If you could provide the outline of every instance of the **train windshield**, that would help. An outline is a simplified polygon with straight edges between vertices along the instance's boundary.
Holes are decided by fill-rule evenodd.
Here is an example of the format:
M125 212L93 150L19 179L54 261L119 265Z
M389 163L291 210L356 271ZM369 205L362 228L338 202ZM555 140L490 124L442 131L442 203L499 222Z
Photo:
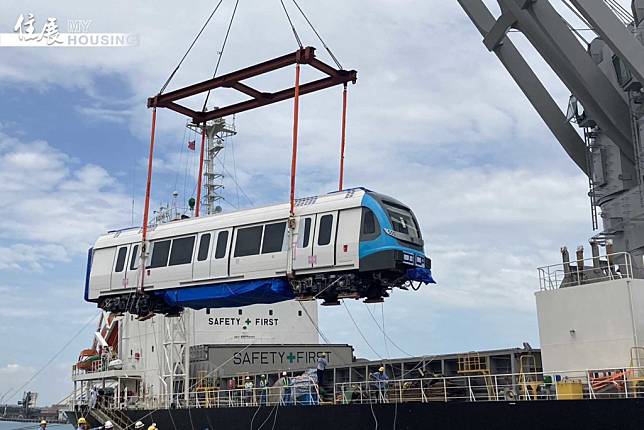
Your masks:
M384 201L386 202L383 202L389 216L394 231L407 236L414 242L421 239L421 235L420 230L411 211L403 206Z

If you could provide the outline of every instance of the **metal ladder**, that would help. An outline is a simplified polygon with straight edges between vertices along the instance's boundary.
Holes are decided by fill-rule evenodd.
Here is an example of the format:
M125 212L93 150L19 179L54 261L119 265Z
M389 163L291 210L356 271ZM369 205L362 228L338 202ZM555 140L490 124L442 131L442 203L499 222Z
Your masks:
M90 409L89 412L90 416L91 416L100 423L103 424L108 420L112 422L114 426L114 430L124 430L133 428L133 423L131 419L124 413L118 409L107 409L103 407L99 407L97 404L97 407Z

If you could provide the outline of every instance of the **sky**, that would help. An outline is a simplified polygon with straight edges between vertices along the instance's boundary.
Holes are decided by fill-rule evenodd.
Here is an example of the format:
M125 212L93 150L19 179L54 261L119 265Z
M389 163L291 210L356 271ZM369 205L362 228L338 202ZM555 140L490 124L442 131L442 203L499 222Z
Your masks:
M523 341L539 346L534 295L539 286L536 267L558 262L560 246L576 247L592 235L586 178L566 155L495 57L484 49L480 35L455 1L380 0L324 1L300 0L300 4L344 67L358 71L358 83L349 87L345 186L362 186L393 196L411 206L419 220L438 284L415 291L395 291L377 315L386 319L386 332L403 351L387 345L362 302L347 303L369 343L362 339L343 307L320 308L320 328L333 343L351 343L360 357L420 355L521 346ZM11 33L19 14L34 13L37 26L54 16L65 30L67 19L91 20L90 31L139 34L138 46L115 48L0 48L0 178L3 200L0 210L0 400L49 363L26 388L39 392L42 404L60 401L71 389L70 372L80 350L90 345L97 310L82 299L87 248L106 230L141 223L151 116L145 100L158 91L217 2L194 0L188 7L176 1L109 2L5 0L0 7L0 33ZM285 102L236 116L237 133L221 156L227 172L237 180L226 179L224 211L288 201L293 104ZM341 87L301 98L297 196L327 193L337 188L341 103ZM220 74L296 50L297 46L279 1L241 0L221 59ZM152 196L154 208L169 201L175 189L182 203L195 193L196 159L186 148L185 119L176 113L159 110ZM170 84L169 90L211 77L235 1L225 0ZM561 106L567 105L568 92L519 35L512 36ZM317 46L320 59L331 60L289 1L285 2L305 45ZM292 68L251 82L271 91L292 85ZM225 91L213 94L211 105L229 103L234 96ZM303 81L315 77L305 69ZM15 402L20 393L3 401Z

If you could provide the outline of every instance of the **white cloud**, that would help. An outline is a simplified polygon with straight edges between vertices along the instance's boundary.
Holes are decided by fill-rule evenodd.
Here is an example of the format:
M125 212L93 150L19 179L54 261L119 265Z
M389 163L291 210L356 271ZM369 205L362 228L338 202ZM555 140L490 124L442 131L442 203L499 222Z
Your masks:
M0 181L3 185L3 198L6 204L0 206L0 238L4 243L0 248L0 269L28 268L36 271L49 262L69 261L70 256L85 252L89 245L110 227L125 226L129 218L127 211L131 200L111 175L103 168L95 165L77 163L71 157L43 141L23 142L0 131Z
M35 369L15 363L9 363L3 366L0 366L0 403L5 403L1 401L10 399L3 399L4 395L9 396L12 392L18 388L34 373ZM22 393L17 394L22 396Z
M130 120L132 113L130 110L116 109L94 106L89 107L87 106L77 106L76 110L90 120L95 121L122 124L126 123Z
M69 256L65 247L59 245L47 244L28 245L20 243L4 247L0 247L0 270L11 269L19 269L26 268L27 270L38 271L43 270L43 264L56 262L69 261Z

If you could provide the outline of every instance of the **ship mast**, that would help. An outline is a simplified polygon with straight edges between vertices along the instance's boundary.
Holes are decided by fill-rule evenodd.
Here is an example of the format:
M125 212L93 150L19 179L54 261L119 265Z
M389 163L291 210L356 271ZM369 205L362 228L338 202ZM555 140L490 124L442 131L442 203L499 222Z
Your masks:
M228 124L224 118L216 118L205 123L205 126L201 124L188 123L188 128L195 131L200 135L205 131L206 141L206 151L203 163L203 195L200 204L208 215L219 213L222 209L220 203L223 198L221 192L224 188L223 181L224 177L223 162L221 164L221 169L217 169L215 161L220 152L224 149L226 139L236 134L235 125L233 116L232 124Z

